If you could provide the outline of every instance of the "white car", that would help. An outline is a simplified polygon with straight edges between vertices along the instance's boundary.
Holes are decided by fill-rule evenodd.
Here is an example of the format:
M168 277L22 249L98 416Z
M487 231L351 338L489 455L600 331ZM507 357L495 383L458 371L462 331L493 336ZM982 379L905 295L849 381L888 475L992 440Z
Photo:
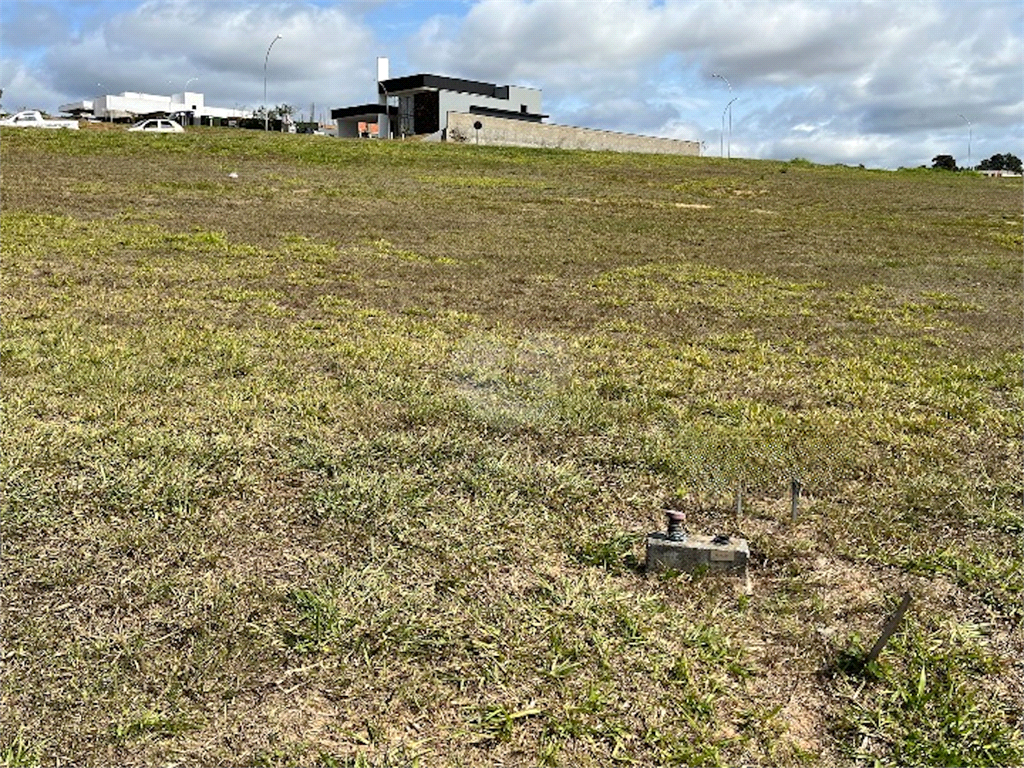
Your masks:
M77 120L45 119L40 112L35 110L20 111L11 117L0 119L0 125L14 127L31 127L79 130L79 125Z
M131 126L128 130L133 131L171 133L183 133L184 129L179 123L166 119L146 119L138 122Z

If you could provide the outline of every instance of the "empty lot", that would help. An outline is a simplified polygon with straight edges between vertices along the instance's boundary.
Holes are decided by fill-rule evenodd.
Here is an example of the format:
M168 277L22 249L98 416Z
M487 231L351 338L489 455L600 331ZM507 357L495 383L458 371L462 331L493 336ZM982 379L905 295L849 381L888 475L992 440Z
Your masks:
M352 141L200 128L184 135L140 136L119 131L0 132L3 425L3 758L7 764L680 764L1014 764L1024 759L1019 706L1022 696L1022 184L929 171L884 172L790 163ZM752 588L711 578L643 573L643 541L669 504L686 508L691 531L746 536L753 553ZM912 609L875 666L858 664L905 591ZM791 521L787 487L795 476L806 488L798 520ZM745 487L743 514L734 515L734 489Z

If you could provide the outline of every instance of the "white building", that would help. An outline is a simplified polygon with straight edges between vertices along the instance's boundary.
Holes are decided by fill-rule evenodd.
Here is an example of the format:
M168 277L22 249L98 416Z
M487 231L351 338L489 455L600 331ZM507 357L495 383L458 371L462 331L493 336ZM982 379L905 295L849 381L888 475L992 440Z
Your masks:
M91 114L102 120L129 119L146 115L161 114L170 115L180 113L189 115L189 122L194 123L216 119L248 118L253 116L253 111L209 106L205 104L203 93L186 92L169 96L131 92L123 92L118 95L106 95L89 100L84 100L61 105L59 109L62 113L75 114Z

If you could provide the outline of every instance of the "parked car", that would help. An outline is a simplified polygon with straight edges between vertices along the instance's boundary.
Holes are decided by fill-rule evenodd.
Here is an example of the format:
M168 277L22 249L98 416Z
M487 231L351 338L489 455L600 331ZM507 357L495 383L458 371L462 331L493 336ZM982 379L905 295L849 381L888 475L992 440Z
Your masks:
M11 127L34 127L54 129L64 129L79 130L79 125L77 120L48 119L43 117L39 111L33 110L19 112L9 117L0 120L0 126Z
M133 124L128 130L131 131L154 132L171 133L183 133L184 129L180 124L168 119L144 119Z

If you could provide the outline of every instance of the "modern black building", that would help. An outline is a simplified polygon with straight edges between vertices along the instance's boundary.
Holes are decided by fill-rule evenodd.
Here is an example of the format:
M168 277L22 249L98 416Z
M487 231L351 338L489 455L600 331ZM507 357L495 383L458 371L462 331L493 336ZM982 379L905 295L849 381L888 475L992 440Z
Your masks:
M547 115L541 114L541 93L539 89L474 81L429 74L418 74L404 77L378 80L378 103L335 109L330 114L336 122L339 137L356 137L360 135L359 123L378 124L380 138L437 133L446 129L448 112L455 112L536 122L541 122ZM389 103L396 98L397 105Z

